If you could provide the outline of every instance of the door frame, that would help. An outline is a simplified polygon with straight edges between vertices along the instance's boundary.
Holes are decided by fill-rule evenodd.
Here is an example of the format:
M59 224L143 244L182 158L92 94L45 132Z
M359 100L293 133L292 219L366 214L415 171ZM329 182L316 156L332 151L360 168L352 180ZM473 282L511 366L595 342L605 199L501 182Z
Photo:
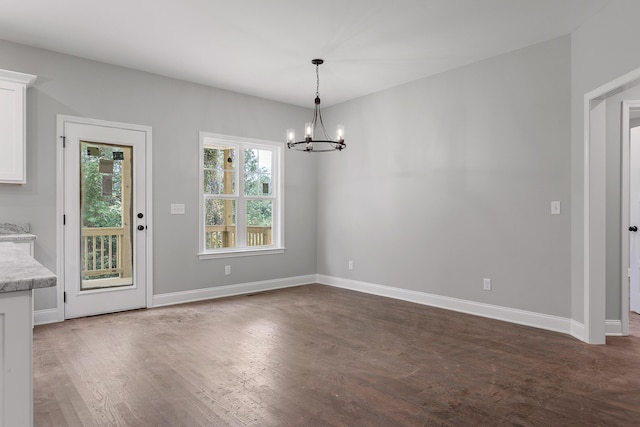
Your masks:
M584 95L583 118L584 179L583 184L583 239L582 243L583 291L583 325L572 334L591 344L605 344L606 340L606 157L606 98L622 91L640 85L640 67ZM624 271L623 278L628 274Z
M57 118L56 137L56 213L57 235L57 275L58 279L57 294L57 321L65 321L65 307L64 298L65 284L64 221L65 209L64 198L65 191L64 168L64 123L74 123L88 125L111 127L142 132L145 134L145 211L147 230L144 234L145 243L147 248L145 261L146 267L146 308L151 308L153 304L153 244L152 185L152 128L147 126L64 115L58 114Z

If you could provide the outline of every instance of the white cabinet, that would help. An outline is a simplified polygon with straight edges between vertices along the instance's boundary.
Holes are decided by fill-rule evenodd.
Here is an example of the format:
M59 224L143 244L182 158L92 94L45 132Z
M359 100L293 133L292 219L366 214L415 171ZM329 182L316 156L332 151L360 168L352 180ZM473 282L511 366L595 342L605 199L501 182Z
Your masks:
M26 184L26 88L35 81L37 76L5 70L0 70L0 183Z
M0 293L0 427L28 427L33 426L32 371L32 329L31 324L32 290L25 291Z
M22 241L17 244L6 242L0 242L0 427L33 427L32 362L32 289L55 286L57 277L28 254L32 247L30 243Z

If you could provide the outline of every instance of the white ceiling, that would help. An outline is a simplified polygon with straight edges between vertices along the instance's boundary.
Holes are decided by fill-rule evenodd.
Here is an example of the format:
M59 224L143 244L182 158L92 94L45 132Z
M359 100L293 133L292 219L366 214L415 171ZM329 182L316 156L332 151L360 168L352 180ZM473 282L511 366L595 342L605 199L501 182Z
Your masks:
M320 68L320 92L324 106L341 102L570 33L606 4L607 0L226 0L0 0L0 38L28 45L293 104L311 107L315 93L315 71L309 60L318 57L327 61Z

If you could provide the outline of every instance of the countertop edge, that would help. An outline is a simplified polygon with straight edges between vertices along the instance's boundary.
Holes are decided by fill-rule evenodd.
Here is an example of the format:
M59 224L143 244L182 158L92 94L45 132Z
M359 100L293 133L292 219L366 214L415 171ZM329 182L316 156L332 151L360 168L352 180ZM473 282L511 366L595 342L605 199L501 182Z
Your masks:
M0 294L4 293L24 291L43 288L52 287L57 285L57 276L28 254L13 244L8 242L0 242Z

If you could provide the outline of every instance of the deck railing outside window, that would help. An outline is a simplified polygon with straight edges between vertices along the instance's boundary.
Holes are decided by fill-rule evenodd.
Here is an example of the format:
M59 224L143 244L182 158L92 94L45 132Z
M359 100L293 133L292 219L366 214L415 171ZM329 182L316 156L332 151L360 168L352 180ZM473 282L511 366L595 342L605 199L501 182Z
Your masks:
M235 247L235 226L226 226L222 225L214 226L208 225L210 226L206 226L206 233L205 240L207 249L231 247ZM247 226L247 246L267 246L272 244L272 227Z

